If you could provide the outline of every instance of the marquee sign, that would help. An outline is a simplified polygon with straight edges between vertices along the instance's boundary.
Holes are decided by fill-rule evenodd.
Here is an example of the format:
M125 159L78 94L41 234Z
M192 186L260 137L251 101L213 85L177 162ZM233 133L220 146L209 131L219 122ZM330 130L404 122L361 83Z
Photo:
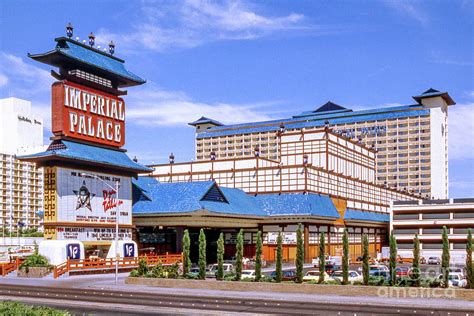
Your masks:
M102 173L90 172L85 174L80 170L58 167L46 167L44 172L45 184L44 188L45 204L44 223L49 224L45 231L45 239L77 239L85 241L102 241L113 240L115 229L109 226L115 224L118 208L118 222L122 225L132 225L131 211L132 207L131 186L131 178ZM131 229L120 228L119 238L124 240L131 239ZM119 182L118 199L114 188Z
M116 147L122 147L125 142L125 104L122 98L94 89L64 80L52 84L52 132L58 136L64 136L90 142Z

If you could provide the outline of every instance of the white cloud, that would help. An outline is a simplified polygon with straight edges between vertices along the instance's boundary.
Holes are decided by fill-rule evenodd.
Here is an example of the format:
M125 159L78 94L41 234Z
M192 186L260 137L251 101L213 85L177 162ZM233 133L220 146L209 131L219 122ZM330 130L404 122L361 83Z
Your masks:
M423 25L425 25L428 23L429 19L425 12L421 9L414 5L414 2L409 0L384 0L383 3L390 8L393 9L399 13L415 20Z
M277 32L307 28L302 25L304 15L293 13L282 16L265 16L254 11L252 5L239 1L226 1L222 3L218 3L202 0L187 0L175 4L154 2L152 6L148 4L142 7L141 22L131 25L130 33L118 34L103 29L97 35L98 40L107 41L114 38L125 51L139 47L157 51L161 51L171 48L186 48L195 47L210 42L222 40L248 40L262 37Z
M0 87L6 86L8 82L9 81L7 76L6 76L1 73L0 74Z
M461 104L457 104L449 108L448 119L449 120L448 124L449 128L448 133L449 141L449 159L474 159L474 111L472 110L474 107L474 101Z
M49 90L53 80L49 72L26 62L23 58L7 53L0 51L0 68L3 72L0 76L0 88L8 90L9 94L19 97L30 97L36 93ZM1 84L2 80L2 75L6 80L3 85Z
M240 123L254 121L266 120L270 119L268 112L264 113L259 111L263 107L267 107L281 102L263 102L247 104L240 104L218 103L213 104L194 101L184 93L179 91L167 91L155 86L152 84L148 84L142 91L137 91L131 96L127 98L127 123L149 126L186 126L186 124L204 116L226 123Z

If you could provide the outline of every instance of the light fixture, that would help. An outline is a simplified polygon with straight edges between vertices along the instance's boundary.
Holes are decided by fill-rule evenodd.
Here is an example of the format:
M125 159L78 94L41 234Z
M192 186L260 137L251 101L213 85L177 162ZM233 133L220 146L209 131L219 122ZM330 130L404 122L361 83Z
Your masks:
M73 25L69 22L66 27L66 33L69 38L71 38L73 35Z
M175 160L175 157L173 153L172 152L169 156L169 162L170 164L174 164Z
M88 37L89 39L89 44L92 48L94 46L95 42L95 37L93 33L91 32Z

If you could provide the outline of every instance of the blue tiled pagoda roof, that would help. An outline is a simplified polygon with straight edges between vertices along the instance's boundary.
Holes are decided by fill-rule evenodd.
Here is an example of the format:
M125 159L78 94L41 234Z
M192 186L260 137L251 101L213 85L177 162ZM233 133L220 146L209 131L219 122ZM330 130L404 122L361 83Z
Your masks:
M100 70L118 78L121 83L119 86L131 86L145 83L145 80L126 69L123 60L106 53L105 53L81 43L65 37L55 38L57 44L54 50L41 54L28 54L28 56L34 59L47 64L59 67L66 61L73 62Z
M199 124L204 124L209 123L213 124L217 126L221 126L224 125L220 122L203 116L197 120L193 122L188 123L188 125L195 126Z
M29 161L58 160L64 160L78 162L100 166L123 169L133 172L150 172L152 169L137 163L130 159L125 152L99 147L63 140L56 140L50 145L46 151L29 155L18 157L21 159Z
M214 213L250 216L291 216L291 215L324 217L330 219L338 219L339 215L330 197L311 194L278 194L250 195L239 189L220 187L213 181L168 183L161 183L150 177L141 177L132 181L137 191L134 197L133 215L158 215L188 213L204 210ZM209 191L222 196L222 198L211 195L215 198L209 198Z

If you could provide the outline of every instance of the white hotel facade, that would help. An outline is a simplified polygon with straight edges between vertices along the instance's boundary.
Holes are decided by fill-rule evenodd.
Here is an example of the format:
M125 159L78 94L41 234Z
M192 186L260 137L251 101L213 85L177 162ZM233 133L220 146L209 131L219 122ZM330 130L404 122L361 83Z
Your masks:
M208 161L213 153L217 160L253 157L256 147L261 157L281 162L282 151L281 140L277 131L282 128L289 132L307 131L316 130L326 125L336 132L360 142L376 150L376 183L400 190L404 190L428 198L440 198L444 199L448 197L448 107L455 104L447 92L441 92L431 88L420 95L414 96L415 104L411 105L356 111L351 110L330 102L313 111L304 112L286 119L230 125L226 125L205 117L189 124L196 127L196 161Z
M41 119L33 115L31 109L31 102L11 97L4 99L0 99L0 212L0 224L2 228L11 232L16 232L19 224L25 228L34 228L41 229L41 220L37 213L43 210L43 175L42 170L37 169L34 163L23 162L16 159L16 155L21 155L41 150L43 145L43 123Z

